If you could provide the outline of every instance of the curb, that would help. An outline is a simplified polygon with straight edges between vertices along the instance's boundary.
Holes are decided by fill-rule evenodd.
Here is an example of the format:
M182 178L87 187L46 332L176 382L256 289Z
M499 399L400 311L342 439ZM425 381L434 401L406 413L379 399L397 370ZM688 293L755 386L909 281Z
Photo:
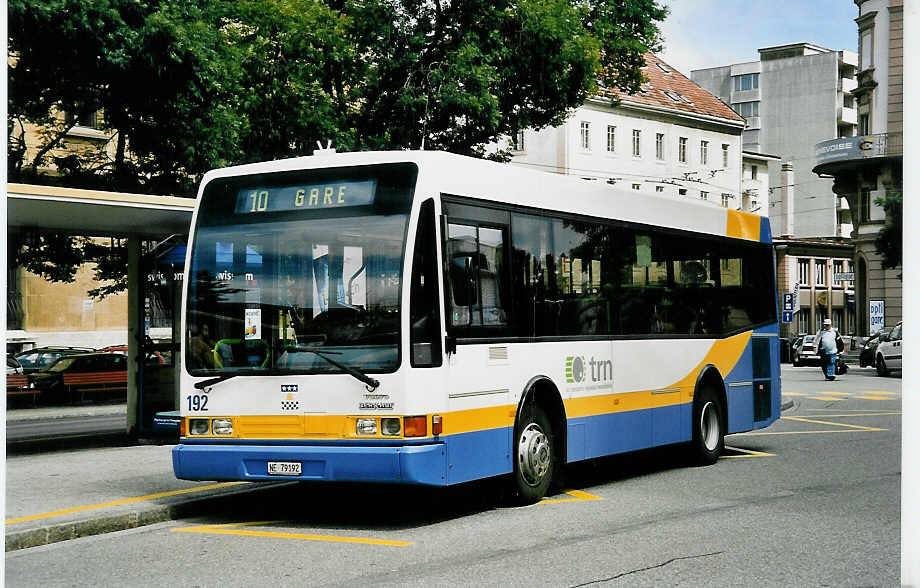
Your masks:
M123 514L102 516L89 519L49 525L11 533L8 527L5 534L5 551L9 552L84 537L120 531L178 519L205 515L224 510L229 503L247 494L269 488L277 488L297 482L283 482L275 484L255 484L251 486L226 490L218 495L198 497L174 504L155 506L145 509Z

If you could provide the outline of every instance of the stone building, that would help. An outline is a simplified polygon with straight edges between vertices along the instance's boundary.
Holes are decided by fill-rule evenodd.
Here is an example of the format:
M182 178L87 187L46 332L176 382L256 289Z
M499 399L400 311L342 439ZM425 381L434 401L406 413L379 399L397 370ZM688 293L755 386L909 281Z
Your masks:
M857 333L863 336L883 327L890 328L902 319L902 297L901 268L884 269L875 242L879 232L886 224L886 213L877 201L902 194L903 152L903 0L854 0L860 11L859 17L855 19L859 29L859 68L856 88L852 91L858 102L858 134L852 137L827 139L816 144L814 173L834 176L833 191L849 203L855 229L853 234ZM884 316L880 317L878 311L883 308Z

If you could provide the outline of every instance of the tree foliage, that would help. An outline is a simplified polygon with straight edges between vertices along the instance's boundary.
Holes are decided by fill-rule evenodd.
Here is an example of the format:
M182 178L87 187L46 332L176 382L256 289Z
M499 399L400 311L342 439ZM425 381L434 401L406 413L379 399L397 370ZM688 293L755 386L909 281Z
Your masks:
M635 94L642 81L643 52L660 50L659 24L667 13L657 0L238 0L9 0L8 152L10 181L54 181L71 186L190 196L204 171L225 165L310 154L317 142L330 140L341 151L380 149L434 149L505 160L509 153L486 149L519 130L558 125L602 85ZM61 156L59 149L71 145L74 121L101 110L108 139ZM36 174L53 164L59 177L40 179ZM69 253L80 249L78 242L56 239ZM25 133L28 121L39 126L36 136Z
M902 265L903 239L903 222L902 218L903 200L902 192L895 190L887 190L884 197L877 198L875 203L883 208L885 212L885 224L878 233L875 242L876 249L882 256L882 268L887 269L894 269Z

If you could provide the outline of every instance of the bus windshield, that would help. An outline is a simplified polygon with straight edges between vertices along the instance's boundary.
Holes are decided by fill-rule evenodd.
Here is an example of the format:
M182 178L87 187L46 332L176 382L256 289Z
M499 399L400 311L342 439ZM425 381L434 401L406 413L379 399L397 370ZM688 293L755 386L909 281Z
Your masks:
M407 224L416 170L412 165L392 165L357 168L291 172L213 180L203 192L192 250L187 303L186 364L193 375L248 373L342 373L342 365L363 372L393 372L399 365L400 293ZM320 348L335 362L309 350Z

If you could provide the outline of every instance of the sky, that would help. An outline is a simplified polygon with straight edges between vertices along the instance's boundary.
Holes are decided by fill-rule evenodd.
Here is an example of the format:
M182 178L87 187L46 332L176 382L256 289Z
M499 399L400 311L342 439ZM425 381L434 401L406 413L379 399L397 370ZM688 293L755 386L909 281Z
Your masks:
M831 49L857 51L857 26L853 19L859 15L858 8L852 0L769 0L762 2L747 0L661 0L671 12L661 26L664 42L664 51L659 54L661 58L689 78L691 70L759 60L758 48L801 42L808 42Z

